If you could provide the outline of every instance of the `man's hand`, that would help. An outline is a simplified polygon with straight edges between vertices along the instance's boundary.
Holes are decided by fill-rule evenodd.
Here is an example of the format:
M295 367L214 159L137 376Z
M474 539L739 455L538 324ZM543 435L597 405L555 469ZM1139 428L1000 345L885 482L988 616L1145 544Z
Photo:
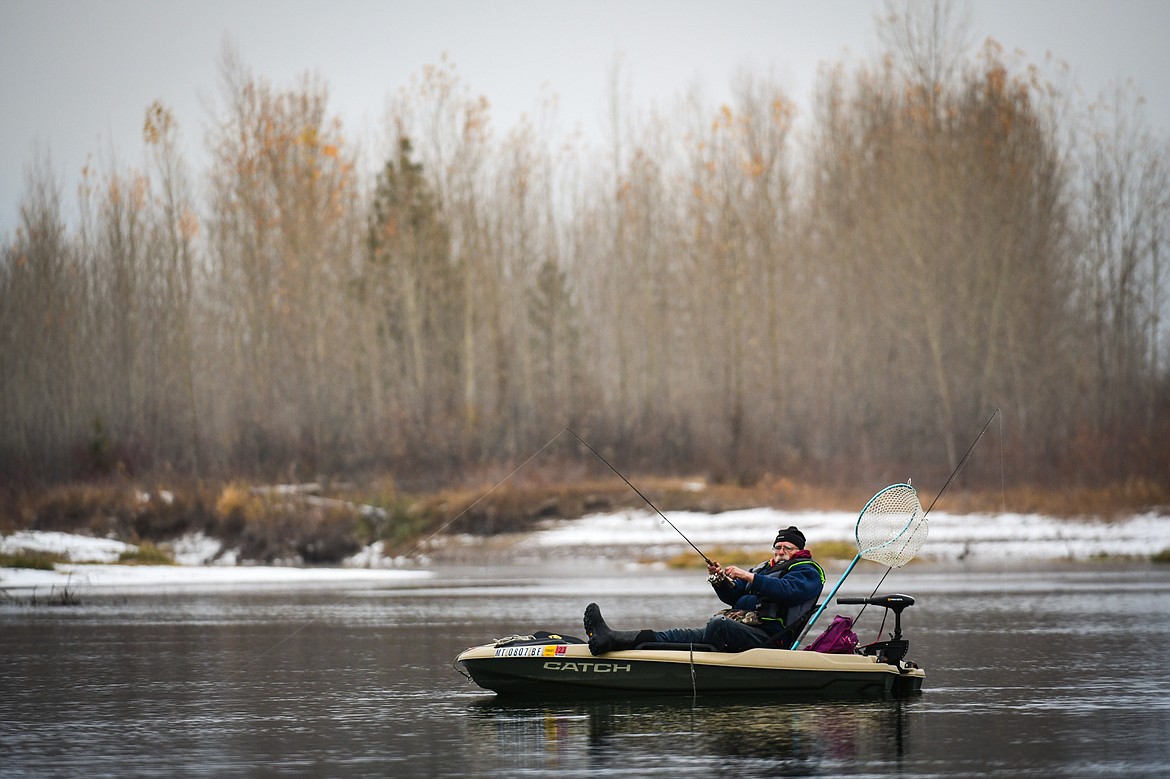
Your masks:
M743 580L749 583L754 579L754 574L751 572L733 565L722 569L723 574L732 579L736 579Z

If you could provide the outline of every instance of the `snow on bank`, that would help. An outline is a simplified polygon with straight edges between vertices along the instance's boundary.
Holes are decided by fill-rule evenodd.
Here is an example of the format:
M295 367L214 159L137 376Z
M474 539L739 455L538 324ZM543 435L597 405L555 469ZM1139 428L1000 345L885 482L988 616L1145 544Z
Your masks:
M32 552L60 555L72 561L85 561L109 563L117 561L122 553L133 551L136 547L116 540L99 538L52 531L22 531L11 535L0 537L0 553Z
M362 583L397 583L433 575L429 571L396 567L419 563L386 557L380 544L374 544L345 561L342 567L310 568L291 566L238 565L234 554L209 537L195 535L181 539L171 546L177 566L114 565L121 554L135 548L118 541L60 533L27 531L0 538L0 554L25 550L59 554L72 562L57 565L56 570L0 569L0 590L14 591L57 588L210 588L259 585L322 586ZM1113 521L1093 520L1062 520L1026 514L970 515L930 514L928 539L919 554L921 558L1005 563L1044 560L1083 560L1098 556L1147 557L1170 549L1170 514L1153 512ZM547 559L568 555L622 556L635 560L649 556L670 557L689 548L673 528L652 512L625 511L573 519L547 521L537 530L503 546L503 552L513 558L520 551ZM671 511L669 520L697 546L705 550L736 548L759 551L764 556L778 528L796 525L804 532L814 553L818 543L843 542L853 545L857 515L844 512L791 512L760 508L712 514ZM452 536L435 540L436 553L463 545L490 556L492 543L482 538Z
M1170 548L1170 514L1148 513L1120 520L1065 520L1026 514L965 515L933 513L928 516L929 534L919 556L932 559L1075 560L1104 555L1147 557ZM841 541L853 544L858 515L844 512L792 512L760 508L713 514L670 512L666 517L700 549L735 548L767 550L778 528L795 525L803 531L814 554L818 542ZM593 515L576 520L552 520L519 544L523 548L534 550L609 548L670 549L687 544L673 528L652 512L626 511Z
M432 573L422 570L403 570L392 567L404 561L384 557L380 544L373 545L347 560L342 567L321 568L286 565L237 565L234 551L224 551L218 541L200 534L184 537L171 545L176 565L115 565L121 554L134 551L137 547L119 541L58 532L24 531L0 538L0 553L36 552L60 555L71 562L58 564L53 571L0 568L0 589L10 592L59 589L126 589L149 588L155 591L176 588L187 590L239 586L324 586L360 583L401 583L408 580L430 577Z
M89 590L96 588L107 590L149 589L154 592L180 589L186 591L194 590L260 586L341 586L357 584L401 583L406 580L429 577L430 572L377 569L327 568L299 568L284 566L221 566L119 565L96 564L86 565L62 564L53 571L22 569L0 569L0 589L14 593L36 589L45 593L53 589Z

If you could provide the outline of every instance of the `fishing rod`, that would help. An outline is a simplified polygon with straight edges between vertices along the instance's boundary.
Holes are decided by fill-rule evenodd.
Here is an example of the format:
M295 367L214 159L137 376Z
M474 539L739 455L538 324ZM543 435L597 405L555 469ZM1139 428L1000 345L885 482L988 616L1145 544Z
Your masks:
M718 565L709 558L676 526L636 487L619 471L596 450L570 428L564 428L568 432L590 451L616 474L636 493L671 527L702 557L709 567Z
M974 449L996 416L1000 415L1000 409L997 407L990 416L958 464L952 472L934 499L924 513L924 517L928 515L936 503L947 489L952 481L963 467Z
M636 487L619 471L574 431L566 427L554 435L508 474L466 507L413 547L405 556L409 558L426 545L435 537L455 522L467 514L477 505L513 477L567 432L573 436L616 474L637 494L699 554L709 566L717 566L693 543ZM299 626L289 634L253 657L244 665L249 665L274 651L310 625L313 620L309 620ZM350 596L346 594L339 602Z
M852 622L859 620L868 604L894 567L900 567L914 558L928 534L927 515L962 468L993 419L1000 413L998 407L989 418L927 510L923 511L915 490L909 482L889 486L878 492L866 505L859 516L855 530L858 552L828 596L807 622L790 649L797 649L860 559L865 559L884 564L887 569L871 593L870 599L856 600L864 605ZM886 530L904 520L894 537L887 538Z
M468 513L476 506L496 490L511 479L530 462L550 446L566 432L577 435L565 427L535 451L519 465L514 468L511 472L485 492L481 494L478 498L422 540L416 543L412 549L406 553L405 557L410 557L448 527Z
M922 521L926 519L933 507L946 491L953 480L964 466L973 451L996 416L1000 416L1000 410L998 406L992 413L942 487L923 514ZM881 577L871 593L871 599L881 586L888 574L893 570L893 566L887 566L887 570ZM865 604L858 614L858 620L865 610Z
M461 511L420 542L405 555L409 557L452 524L470 511L480 502L510 479L564 434L568 432L616 474L637 494L700 555L709 566L718 565L712 561L673 524L650 500L619 471L595 449L570 428L566 427L551 438L511 472Z

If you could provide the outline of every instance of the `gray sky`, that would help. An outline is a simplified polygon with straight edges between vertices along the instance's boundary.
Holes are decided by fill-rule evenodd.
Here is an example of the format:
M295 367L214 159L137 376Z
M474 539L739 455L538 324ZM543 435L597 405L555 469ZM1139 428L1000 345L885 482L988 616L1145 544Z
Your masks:
M567 2L560 0L153 0L0 0L0 238L16 227L27 166L47 152L70 209L81 169L90 153L102 169L112 153L119 169L142 164L141 130L147 105L159 99L174 110L198 175L208 101L217 97L221 46L230 37L244 61L258 76L287 87L304 71L318 72L330 88L332 112L342 117L348 137L364 141L379 138L387 97L445 52L474 93L488 97L497 132L512 126L521 113L535 111L543 88L559 94L565 129L579 124L587 135L602 135L612 66L619 54L636 108L665 105L697 83L713 105L726 98L734 74L742 68L777 78L803 106L811 93L819 63L866 58L878 48L873 15L884 7L880 0L612 0ZM977 42L990 36L1039 65L1049 53L1070 65L1072 80L1090 97L1129 77L1146 99L1147 123L1164 138L1170 135L1170 2L1159 0L971 0L971 34Z

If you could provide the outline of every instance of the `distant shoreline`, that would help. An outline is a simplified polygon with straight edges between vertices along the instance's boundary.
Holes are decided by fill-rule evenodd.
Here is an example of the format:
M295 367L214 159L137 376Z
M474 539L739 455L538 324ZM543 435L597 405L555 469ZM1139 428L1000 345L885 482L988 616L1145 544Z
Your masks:
M630 510L544 521L530 532L501 534L490 537L456 534L436 536L411 558L384 553L380 542L367 546L338 565L314 566L287 560L281 564L253 564L236 559L207 537L184 539L174 565L117 564L118 557L134 545L87 535L30 531L0 537L0 554L32 549L54 553L64 560L49 570L0 567L0 591L27 593L64 587L98 589L265 587L270 586L339 586L356 583L398 585L431 577L430 569L454 566L556 565L563 560L591 561L632 570L701 569L701 560L672 529L648 511ZM1170 515L1153 511L1118 520L1065 520L1031 515L939 514L930 516L930 535L918 558L909 566L1031 566L1051 564L1092 564L1102 562L1170 562ZM830 570L841 568L856 550L851 537L857 517L848 512L787 512L770 509L748 509L718 513L674 512L671 523L709 553L749 560L766 558L766 546L778 526L798 524L810 539L809 546Z

